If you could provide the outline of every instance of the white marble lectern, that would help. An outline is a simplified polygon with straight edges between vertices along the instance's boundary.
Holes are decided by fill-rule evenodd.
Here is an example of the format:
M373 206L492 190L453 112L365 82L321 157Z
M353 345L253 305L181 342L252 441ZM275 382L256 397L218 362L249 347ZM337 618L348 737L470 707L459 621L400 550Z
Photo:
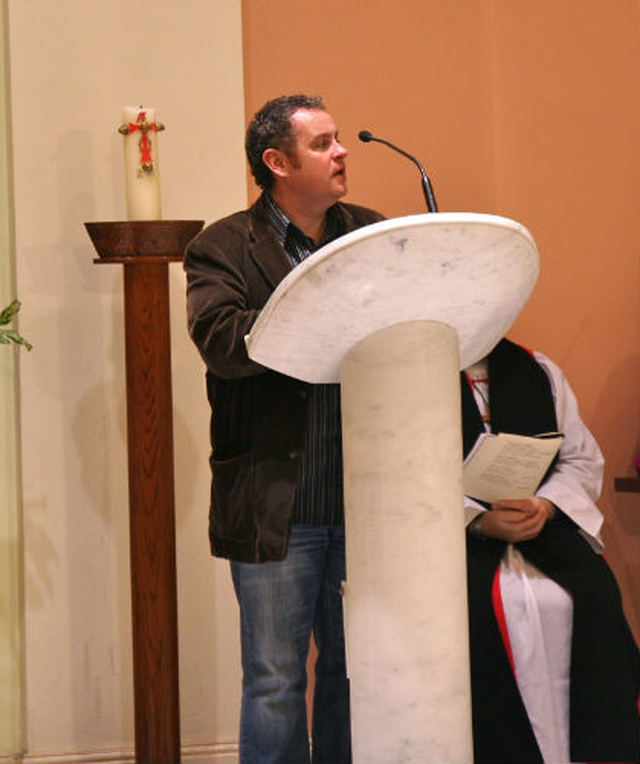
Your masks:
M496 216L467 213L433 213L386 220L349 234L320 249L291 272L276 289L246 340L250 357L266 366L311 383L341 382L342 393L347 579L345 590L345 624L351 695L353 761L357 764L466 763L473 761L468 645L459 371L484 357L506 333L530 295L538 275L538 253L532 237L521 224Z

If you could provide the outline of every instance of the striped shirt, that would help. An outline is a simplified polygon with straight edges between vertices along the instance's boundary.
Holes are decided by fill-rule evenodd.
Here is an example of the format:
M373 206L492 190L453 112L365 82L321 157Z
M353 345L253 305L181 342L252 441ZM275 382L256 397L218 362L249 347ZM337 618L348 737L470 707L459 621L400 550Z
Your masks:
M293 524L316 525L344 525L342 444L341 429L340 389L338 384L309 384L308 389L307 424L304 448L301 458L300 475L292 519ZM286 251L294 266L299 264L317 249L343 234L341 220L335 209L330 208L327 213L327 224L321 240L318 245L291 222L270 197L266 195L269 211L269 220L278 240Z

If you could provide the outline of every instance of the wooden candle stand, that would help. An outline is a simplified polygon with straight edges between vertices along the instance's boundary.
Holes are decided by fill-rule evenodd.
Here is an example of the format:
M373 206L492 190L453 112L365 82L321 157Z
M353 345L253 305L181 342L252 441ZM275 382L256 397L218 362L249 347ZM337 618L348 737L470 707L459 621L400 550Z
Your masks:
M136 763L141 764L175 764L181 760L180 738L177 610L170 328L168 263L182 260L185 246L203 227L204 221L158 221L145 221L84 223L99 256L95 264L124 264L124 286L130 536Z

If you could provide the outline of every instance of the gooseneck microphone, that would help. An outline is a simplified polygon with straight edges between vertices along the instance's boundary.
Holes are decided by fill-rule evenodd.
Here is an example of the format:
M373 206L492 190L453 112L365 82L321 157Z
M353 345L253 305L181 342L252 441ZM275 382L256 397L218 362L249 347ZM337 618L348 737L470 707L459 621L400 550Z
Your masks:
M361 141L367 143L372 141L381 143L391 148L404 156L416 164L420 171L422 182L422 186L427 206L429 212L437 212L438 210L431 183L421 163L413 156L386 140L376 137L369 130L363 130L359 132L358 136Z

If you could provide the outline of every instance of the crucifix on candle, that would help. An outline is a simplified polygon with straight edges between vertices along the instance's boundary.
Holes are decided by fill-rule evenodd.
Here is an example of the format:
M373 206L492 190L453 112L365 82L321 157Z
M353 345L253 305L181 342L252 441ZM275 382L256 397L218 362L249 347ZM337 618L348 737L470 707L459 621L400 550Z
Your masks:
M161 211L158 160L158 147L157 134L166 128L162 123L156 122L155 109L140 107L123 107L123 123L118 129L124 136L126 198L128 219L133 221L138 220L157 220L161 218Z

